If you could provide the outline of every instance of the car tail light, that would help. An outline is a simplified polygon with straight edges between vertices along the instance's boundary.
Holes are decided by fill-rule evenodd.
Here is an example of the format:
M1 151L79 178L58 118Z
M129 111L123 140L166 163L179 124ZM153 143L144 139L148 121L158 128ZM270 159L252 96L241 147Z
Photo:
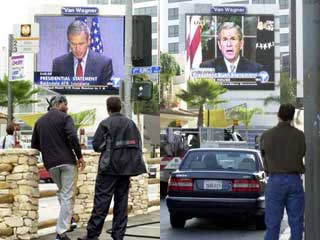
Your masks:
M254 180L243 179L239 180L233 180L233 186L232 191L235 192L259 192L260 190L260 186L258 180Z
M181 178L171 177L169 180L168 186L168 190L171 191L192 191L193 189L193 184L192 179L188 178Z

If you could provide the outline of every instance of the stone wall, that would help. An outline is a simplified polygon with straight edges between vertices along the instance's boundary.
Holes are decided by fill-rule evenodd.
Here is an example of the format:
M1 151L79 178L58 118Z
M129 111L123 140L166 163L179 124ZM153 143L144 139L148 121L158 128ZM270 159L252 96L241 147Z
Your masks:
M0 150L0 194L3 198L12 196L13 202L7 201L2 201L7 203L0 203L0 232L6 232L6 235L14 234L3 239L32 239L37 237L39 188L38 183L39 181L37 163L37 159L38 151L30 149L29 150L19 149L10 149L6 150Z
M37 163L38 155L38 151L33 149L8 149L6 150L0 150L0 240L29 239L33 239L37 237L38 225L38 212L40 192L39 191L39 179ZM79 227L86 226L92 210L93 204L94 190L99 158L99 154L88 150L84 150L83 154L86 165L86 169L78 174L77 193L75 203L75 213L77 216ZM139 176L131 178L128 203L129 207L129 213L135 215L148 213L148 174L144 174Z

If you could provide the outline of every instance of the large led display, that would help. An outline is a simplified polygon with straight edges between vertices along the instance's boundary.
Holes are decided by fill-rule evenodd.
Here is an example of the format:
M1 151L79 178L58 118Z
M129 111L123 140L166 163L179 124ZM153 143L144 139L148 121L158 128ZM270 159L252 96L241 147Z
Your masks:
M48 88L60 93L67 94L118 94L119 83L124 77L124 16L36 16L34 21L39 23L40 27L40 45L39 52L36 59L36 68L34 82L41 87Z
M201 78L211 78L216 82L231 90L274 90L274 74L274 16L270 15L192 15L187 14L186 17L186 72L188 79Z

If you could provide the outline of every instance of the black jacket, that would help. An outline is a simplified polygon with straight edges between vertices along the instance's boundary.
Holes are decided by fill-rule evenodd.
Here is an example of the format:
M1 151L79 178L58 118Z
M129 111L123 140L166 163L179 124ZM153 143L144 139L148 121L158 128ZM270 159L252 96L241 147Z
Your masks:
M99 173L102 174L114 175L135 176L147 172L146 167L143 160L141 139L139 131L134 122L126 117L119 113L113 113L110 117L102 121L99 125L95 133L92 144L95 151L101 152L99 164Z
M257 73L263 70L263 66L261 64L250 61L244 57L240 57L237 67L236 72L239 73ZM215 72L218 73L227 73L228 71L227 67L225 63L224 58L220 57L220 58L208 60L203 62L200 64L200 68L215 68Z
M64 164L76 164L76 156L78 159L82 157L81 150L79 142L72 118L70 116L63 112L53 108L39 119L38 120L35 125L32 137L31 147L37 149L41 151L44 164L47 170L48 169Z

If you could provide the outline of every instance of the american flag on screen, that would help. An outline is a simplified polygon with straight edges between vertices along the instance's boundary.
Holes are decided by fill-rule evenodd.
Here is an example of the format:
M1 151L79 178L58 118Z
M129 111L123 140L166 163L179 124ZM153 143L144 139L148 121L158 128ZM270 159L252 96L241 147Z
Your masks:
M91 32L90 34L91 38L91 42L90 46L91 50L96 51L94 52L102 53L103 51L103 46L101 38L101 34L100 30L99 21L98 17L93 17L92 20Z
M200 24L201 20L201 16L187 16L187 30L186 35L187 33L186 40L186 60L187 64L185 69L185 73L188 78L190 74L190 70L193 68L198 68L200 64L202 61L202 56L201 35L201 26Z

